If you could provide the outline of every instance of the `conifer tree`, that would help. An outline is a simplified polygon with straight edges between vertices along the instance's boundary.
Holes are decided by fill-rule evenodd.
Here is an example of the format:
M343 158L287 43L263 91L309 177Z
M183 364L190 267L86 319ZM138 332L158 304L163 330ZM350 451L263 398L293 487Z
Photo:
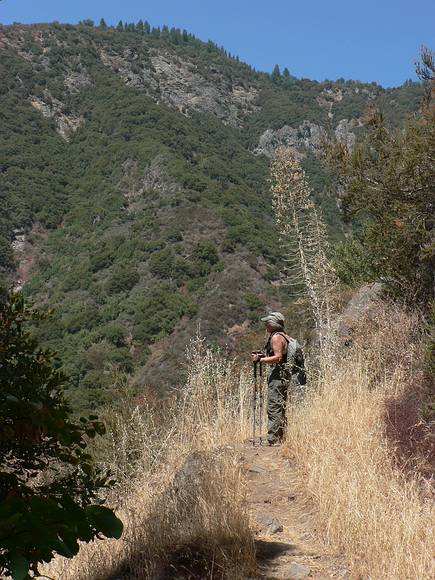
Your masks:
M102 29L107 29L107 25L104 19L105 18L101 18L99 26Z
M387 289L396 296L413 305L417 302L424 306L433 301L435 285L435 245L433 208L435 196L435 166L433 162L433 154L435 139L435 64L432 51L423 48L421 62L417 68L417 73L426 84L427 94L420 112L409 120L402 129L393 129L387 125L382 111L374 109L365 116L365 131L363 136L352 149L334 139L325 150L327 163L336 177L341 193L342 206L348 218L359 219L362 246L368 255L372 270L377 277L382 278Z
M281 78L281 74L280 69L278 64L276 64L271 74L271 77L273 81L276 81L280 79Z
M172 27L170 31L170 36L173 43L174 41L174 44L180 44L181 40L181 33L179 29L174 27Z
M290 73L288 68L286 67L285 66L283 73L283 77L287 79L290 78Z

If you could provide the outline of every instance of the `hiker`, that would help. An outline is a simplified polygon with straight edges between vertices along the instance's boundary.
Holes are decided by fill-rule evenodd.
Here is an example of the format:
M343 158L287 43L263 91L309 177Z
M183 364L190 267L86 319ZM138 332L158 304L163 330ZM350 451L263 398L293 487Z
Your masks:
M305 376L302 350L298 342L284 332L285 318L280 312L272 312L260 319L266 323L266 329L269 335L265 350L266 354L252 353L252 359L254 363L259 362L273 365L268 380L268 433L267 437L269 445L281 442L284 436L287 393L290 382L294 380L296 384L305 384Z

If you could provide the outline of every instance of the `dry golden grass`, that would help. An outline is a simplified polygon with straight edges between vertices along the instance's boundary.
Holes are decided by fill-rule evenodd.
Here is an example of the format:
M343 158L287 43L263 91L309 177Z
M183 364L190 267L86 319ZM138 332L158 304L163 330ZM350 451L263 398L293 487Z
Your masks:
M204 578L243 578L255 569L254 545L245 506L245 488L239 460L233 446L248 436L251 383L243 371L235 369L233 364L205 348L201 340L192 343L188 356L190 361L187 385L179 398L167 401L162 412L160 406L143 402L141 406L107 413L109 431L96 451L103 467L111 467L119 483L110 500L125 524L122 540L98 541L81 547L79 554L71 561L59 557L46 568L43 573L58 580L98 580L117 577L136 579L175 577L177 571L189 569Z
M244 578L255 571L255 550L246 507L246 490L236 446L251 434L251 381L247 373L208 349L198 338L189 351L189 377L183 392L163 405L144 400L139 407L128 406L106 414L109 431L95 451L102 466L112 468L119 483L109 500L126 524L121 541L98 541L81 547L80 553L71 562L58 557L44 572L57 580L153 579L178 577L187 570L201 578ZM402 471L390 439L386 435L386 410L391 399L399 398L412 381L421 356L418 334L418 319L396 309L379 307L377 315L362 322L353 335L353 345L334 363L321 360L319 376L306 398L289 406L288 436L285 449L298 462L301 488L317 505L317 524L327 542L348 560L353 577L374 580L428 579L434 577L433 559L435 511L425 481L416 473Z
M323 365L325 369L316 386L302 404L290 407L286 451L293 456L301 468L301 483L308 495L313 498L318 510L319 523L327 541L348 559L355 577L376 580L428 579L435 577L433 554L435 543L434 531L435 511L426 483L415 473L403 473L395 459L394 448L385 436L385 416L387 402L393 397L398 397L413 378L415 364L419 359L419 347L416 335L419 320L396 309L379 307L377 317L362 322L354 337L354 344L336 365Z

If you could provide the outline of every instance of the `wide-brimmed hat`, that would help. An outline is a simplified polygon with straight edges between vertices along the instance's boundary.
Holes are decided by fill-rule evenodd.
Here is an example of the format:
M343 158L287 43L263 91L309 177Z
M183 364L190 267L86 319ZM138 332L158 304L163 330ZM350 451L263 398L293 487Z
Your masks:
M276 312L271 312L264 317L260 319L265 322L270 323L275 326L284 327L285 321L284 315L279 312L275 311Z

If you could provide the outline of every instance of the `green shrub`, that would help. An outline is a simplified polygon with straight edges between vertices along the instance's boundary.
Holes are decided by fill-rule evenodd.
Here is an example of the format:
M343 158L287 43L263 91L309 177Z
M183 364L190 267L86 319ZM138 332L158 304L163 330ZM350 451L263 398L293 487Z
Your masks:
M112 270L111 276L104 286L109 294L114 294L125 291L129 291L136 285L140 278L139 274L134 266L130 264L115 264Z
M132 370L132 362L130 353L126 347L117 347L107 342L103 341L101 342L92 344L86 351L84 358L86 362L86 368L103 371L108 369L112 365L119 367L128 372Z
M263 302L256 294L252 293L247 293L245 296L245 300L247 311L247 317L251 320L258 320L259 316L263 312L264 306Z
M172 252L170 248L166 248L155 252L151 255L149 262L149 266L151 273L160 278L167 279L171 278L173 275L173 271L174 257Z
M196 259L211 266L217 263L219 259L219 256L215 245L212 241L208 240L201 240L196 246L194 250L193 255Z
M102 506L97 491L107 484L107 479L95 470L90 456L86 451L87 439L104 432L104 427L94 415L75 423L71 418L69 407L64 398L62 388L66 378L60 371L54 369L54 354L47 350L42 350L26 330L26 323L31 320L39 320L43 318L38 312L25 306L21 295L10 295L6 301L0 304L0 413L2 418L0 431L0 575L10 575L16 580L30 579L29 569L38 577L38 564L52 560L55 553L68 558L79 551L79 541L87 542L97 537L121 537L122 524L109 509Z
M97 306L93 302L87 301L82 302L75 302L71 305L70 309L62 318L62 323L66 332L71 334L76 333L83 329L91 329L99 323L100 319L100 315Z
M112 344L119 347L125 346L125 338L126 332L125 327L118 323L112 323L103 327L101 334L105 338Z
M14 266L14 260L13 253L10 242L6 239L0 236L0 269L11 270Z
M91 254L90 259L91 267L94 272L110 267L113 261L114 257L113 252L111 248L106 246L98 248Z
M150 344L173 330L176 324L182 316L195 314L195 307L192 301L187 297L178 292L172 285L161 284L143 295L137 303L134 319L134 338L144 344Z
M349 239L334 246L333 263L337 274L342 282L352 287L357 286L364 282L372 280L374 275L369 254L364 246L356 239Z

